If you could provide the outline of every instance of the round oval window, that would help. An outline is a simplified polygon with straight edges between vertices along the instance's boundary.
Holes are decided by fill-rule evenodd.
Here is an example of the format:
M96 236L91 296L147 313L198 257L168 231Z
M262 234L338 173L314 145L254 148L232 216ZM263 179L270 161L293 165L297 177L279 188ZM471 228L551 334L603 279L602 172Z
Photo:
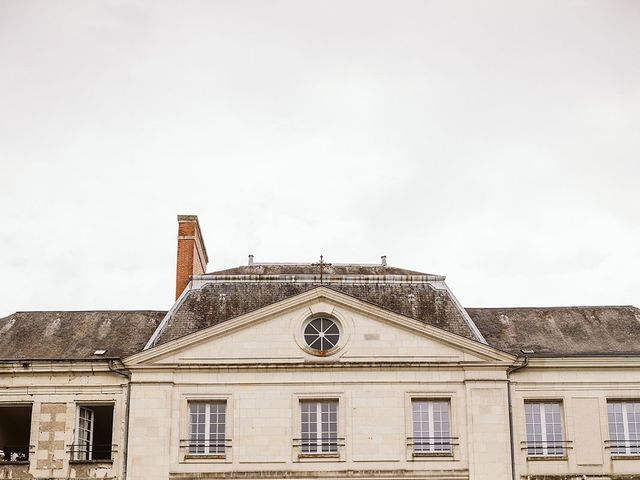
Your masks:
M309 347L320 351L326 351L335 347L338 343L340 336L340 332L337 324L329 318L322 317L311 320L304 329L304 340Z

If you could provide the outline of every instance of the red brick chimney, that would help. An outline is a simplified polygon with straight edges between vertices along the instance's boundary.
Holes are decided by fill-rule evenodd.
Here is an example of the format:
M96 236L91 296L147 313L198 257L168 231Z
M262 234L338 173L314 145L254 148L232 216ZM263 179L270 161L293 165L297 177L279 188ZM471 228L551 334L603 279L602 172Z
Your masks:
M176 281L176 299L180 296L189 283L192 275L205 274L208 258L198 220L197 215L178 215L177 219L179 224L178 233L177 256Z

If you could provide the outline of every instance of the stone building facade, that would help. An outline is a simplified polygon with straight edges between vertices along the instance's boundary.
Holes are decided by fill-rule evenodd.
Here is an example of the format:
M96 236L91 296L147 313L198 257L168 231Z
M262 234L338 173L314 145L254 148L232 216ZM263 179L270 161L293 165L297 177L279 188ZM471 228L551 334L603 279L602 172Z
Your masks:
M441 277L387 266L385 259L378 265L284 264L257 263L205 274L207 254L196 216L179 216L176 301L169 311L18 312L0 320L0 479L108 479L378 479L497 480L587 479L632 480L640 477L640 310L634 307L591 307L496 309L464 309Z

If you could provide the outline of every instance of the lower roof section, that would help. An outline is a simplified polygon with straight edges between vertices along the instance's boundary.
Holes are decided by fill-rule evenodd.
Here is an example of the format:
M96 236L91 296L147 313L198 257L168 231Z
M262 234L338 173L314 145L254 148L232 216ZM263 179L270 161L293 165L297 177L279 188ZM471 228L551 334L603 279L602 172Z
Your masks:
M590 307L510 308L467 308L466 310L490 345L513 354L545 355L557 357L579 355L640 355L640 309L632 306L595 306Z
M123 358L142 350L146 342L158 326L167 312L161 311L42 311L40 312L18 312L0 319L0 359L10 360L19 359L76 359ZM105 353L94 355L97 350Z

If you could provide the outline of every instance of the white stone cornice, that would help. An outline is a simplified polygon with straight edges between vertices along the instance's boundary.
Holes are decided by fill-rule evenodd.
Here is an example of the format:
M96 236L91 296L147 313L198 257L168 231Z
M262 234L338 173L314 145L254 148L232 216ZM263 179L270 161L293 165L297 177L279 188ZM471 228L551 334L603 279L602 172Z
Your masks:
M0 363L0 375L4 374L17 375L25 375L45 373L64 373L68 374L73 373L98 373L111 372L107 363L103 358L99 361L85 360L51 360L26 359L22 360L13 360L9 361L5 360Z

